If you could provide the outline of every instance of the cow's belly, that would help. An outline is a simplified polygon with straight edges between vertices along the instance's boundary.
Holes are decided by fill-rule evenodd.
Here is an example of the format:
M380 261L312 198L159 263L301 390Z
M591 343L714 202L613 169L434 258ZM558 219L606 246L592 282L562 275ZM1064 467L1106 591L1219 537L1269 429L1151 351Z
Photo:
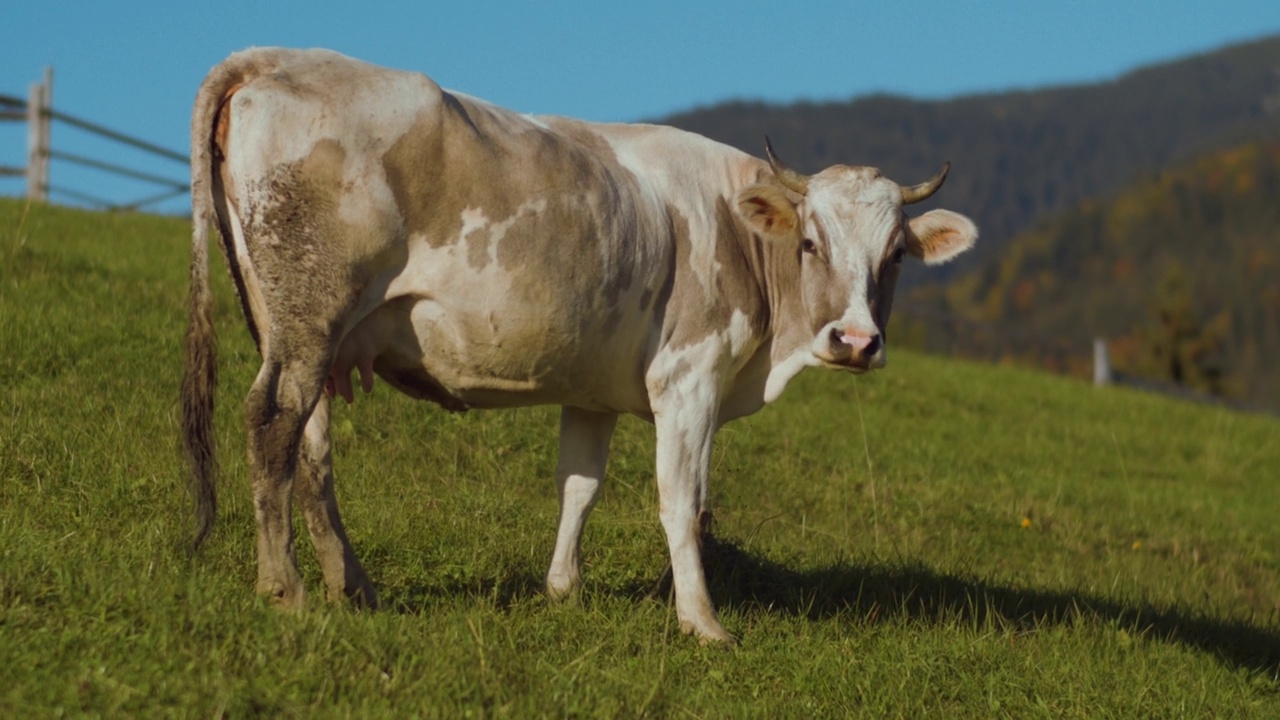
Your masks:
M498 305L490 308L474 301L462 303L428 297L401 297L383 304L361 321L344 339L333 368L338 376L364 364L392 386L412 396L433 401L449 409L494 408L544 404L572 405L592 410L648 414L649 405L643 379L647 331L614 318L577 318L561 308ZM614 323L607 333L599 326L607 319Z

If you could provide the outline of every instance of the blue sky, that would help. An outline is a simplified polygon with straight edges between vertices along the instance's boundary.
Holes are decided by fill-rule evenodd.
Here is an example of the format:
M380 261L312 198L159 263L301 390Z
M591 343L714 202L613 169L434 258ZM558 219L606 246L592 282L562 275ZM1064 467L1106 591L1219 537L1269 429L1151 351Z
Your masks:
M0 18L0 94L24 96L47 64L55 68L54 105L62 111L185 152L191 100L205 72L230 52L252 45L323 46L386 65L426 72L442 84L518 110L614 121L650 119L731 98L840 100L881 91L926 98L1109 79L1140 66L1280 32L1280 3L1276 0L1150 1L1096 0L1057 2L1019 0L883 2L766 2L700 3L687 0L556 2L398 2L147 0L115 2L15 0ZM177 163L151 159L55 124L53 147L183 178L186 171ZM54 163L51 182L114 200L136 199L152 192L150 187ZM25 151L25 127L0 124L0 165L22 165ZM21 181L0 179L0 195L20 194ZM187 201L177 199L156 209L181 212Z

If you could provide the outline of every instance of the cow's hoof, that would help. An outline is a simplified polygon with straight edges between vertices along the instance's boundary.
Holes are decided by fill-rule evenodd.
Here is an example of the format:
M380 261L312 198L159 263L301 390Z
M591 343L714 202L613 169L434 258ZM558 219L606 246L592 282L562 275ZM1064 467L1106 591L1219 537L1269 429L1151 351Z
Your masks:
M304 608L306 600L304 587L299 583L287 585L279 582L259 582L257 592L268 599L274 607L285 610L300 610Z
M738 645L738 640L724 629L716 620L696 625L691 622L681 622L681 628L684 633L696 636L700 646L732 647Z
M544 591L549 600L554 602L575 605L580 603L581 599L581 582L563 581L554 581L548 577Z
M558 570L554 567L546 577L544 588L546 596L551 600L557 602L576 603L580 601L582 584L580 572L571 568L567 570Z
M328 588L328 600L334 605L347 604L357 609L376 610L380 604L377 591L367 577L363 577L346 583L343 587L337 588L332 587Z
M713 637L705 636L699 636L698 642L701 647L705 647L709 646L714 647L730 648L738 646L739 640L731 634L724 632L721 635Z
M380 601L376 589L367 579L356 587L353 591L349 591L348 597L353 604L358 607L369 610L377 610L380 606Z

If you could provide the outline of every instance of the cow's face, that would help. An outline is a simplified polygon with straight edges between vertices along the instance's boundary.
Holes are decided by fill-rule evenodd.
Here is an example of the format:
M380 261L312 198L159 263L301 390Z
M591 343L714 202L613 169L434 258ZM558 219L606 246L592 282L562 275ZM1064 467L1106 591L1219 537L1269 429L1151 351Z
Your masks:
M970 219L948 210L934 210L914 218L907 218L902 205L924 199L940 188L946 169L929 182L906 188L882 176L874 168L835 166L809 178L783 167L769 151L777 182L751 186L741 191L737 199L740 214L751 227L774 242L793 243L799 264L799 291L812 340L811 351L816 363L861 372L885 365L885 335L897 277L904 255L910 255L931 264L945 262L971 247L978 233Z

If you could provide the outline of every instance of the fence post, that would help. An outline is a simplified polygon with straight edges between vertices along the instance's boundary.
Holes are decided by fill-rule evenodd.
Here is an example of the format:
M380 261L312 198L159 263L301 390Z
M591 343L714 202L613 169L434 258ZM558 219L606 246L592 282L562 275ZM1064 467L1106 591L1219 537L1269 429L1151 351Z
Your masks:
M1113 377L1109 359L1109 353L1107 343L1104 338L1099 337L1094 339L1094 386L1103 386L1111 384Z
M32 200L47 201L51 118L52 68L46 66L42 83L31 84L27 108L28 138L27 185L27 196Z

